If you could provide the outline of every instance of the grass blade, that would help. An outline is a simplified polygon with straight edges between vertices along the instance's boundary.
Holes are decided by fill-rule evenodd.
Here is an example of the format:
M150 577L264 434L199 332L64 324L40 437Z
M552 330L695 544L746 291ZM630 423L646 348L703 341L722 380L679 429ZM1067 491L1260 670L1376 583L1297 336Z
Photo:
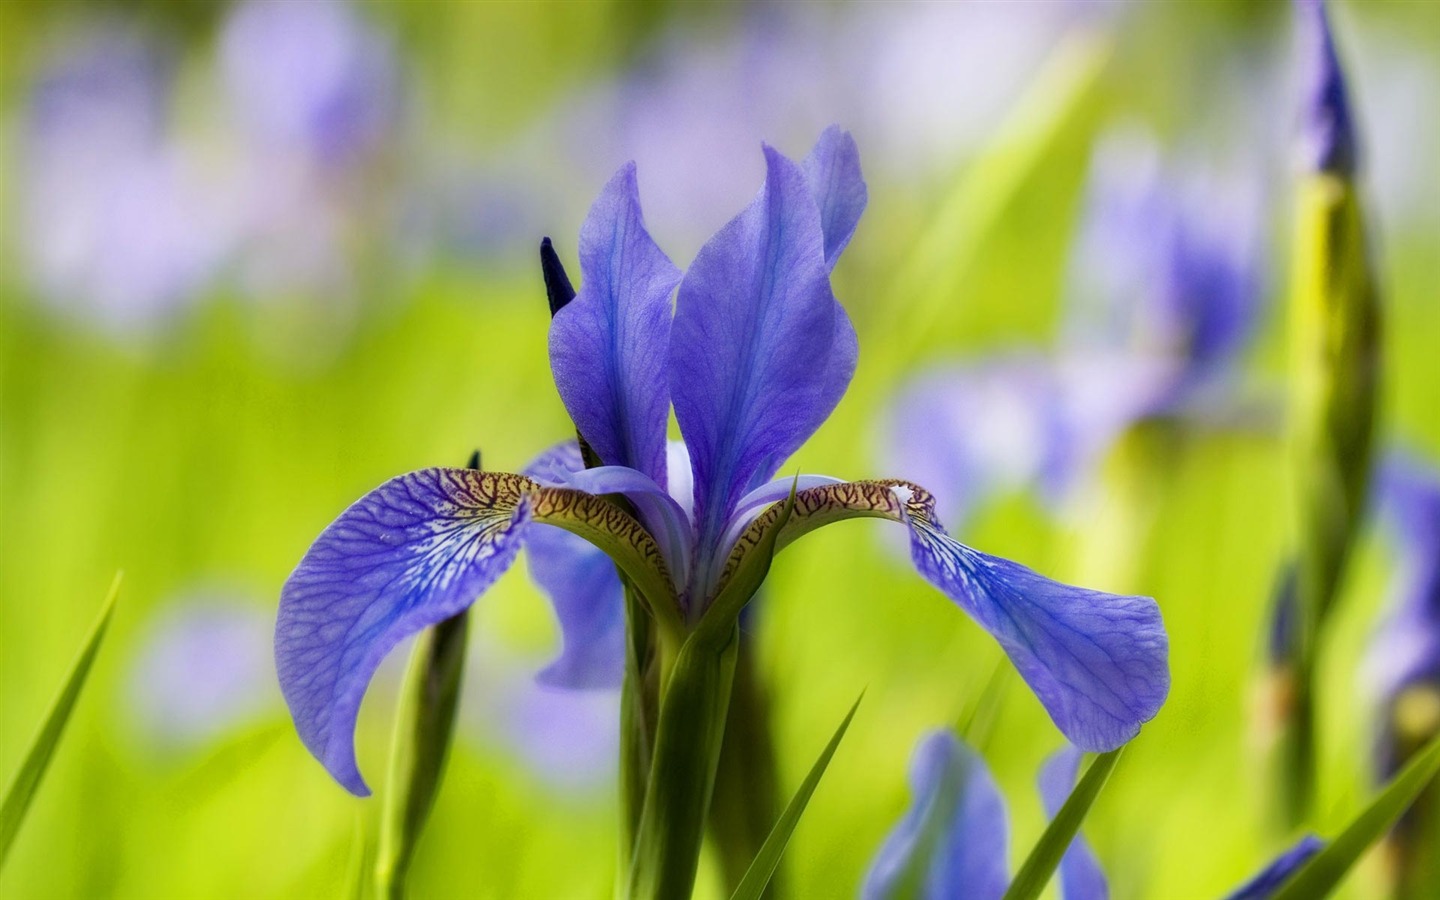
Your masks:
M1274 900L1305 900L1326 895L1340 884L1342 879L1368 849L1385 834L1440 771L1440 738L1436 738L1410 760L1406 766L1337 837L1295 873L1274 896Z
M854 703L775 825L732 896L730 900L759 900L776 870L796 826L847 729L863 697L863 692Z
M53 701L41 727L4 795L3 803L0 807L0 867L4 864L10 848L62 735L86 680L112 615L121 582L121 573L116 573L99 616L92 628L59 693Z
M1030 853L1004 896L1003 900L1032 900L1040 895L1060 863L1065 852L1071 845L1092 805L1107 781L1123 750L1123 746L1096 757Z

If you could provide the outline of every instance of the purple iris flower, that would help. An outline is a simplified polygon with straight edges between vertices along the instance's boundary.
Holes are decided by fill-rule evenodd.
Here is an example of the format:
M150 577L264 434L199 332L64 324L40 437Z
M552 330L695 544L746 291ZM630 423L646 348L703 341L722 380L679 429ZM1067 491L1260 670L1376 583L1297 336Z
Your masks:
M1324 847L1324 841L1313 835L1306 835L1292 847L1283 853L1249 881L1228 896L1225 900L1265 900L1273 895L1312 857Z
M993 497L1024 490L1038 483L1046 494L1064 487L1074 436L1069 434L1054 371L1040 354L1015 352L973 363L949 364L932 368L912 378L891 405L889 427L885 429L885 456L896 469L931 487L952 528L961 528L971 515Z
M1000 900L1011 882L1007 864L1008 822L1004 801L982 758L948 731L935 731L920 742L911 763L912 806L884 842L859 892L864 900L912 897L922 900L945 900L962 897L972 900ZM1089 846L1078 836L1063 855L1059 872L1062 900L1107 900L1109 886ZM1052 755L1043 766L1038 783L1047 814L1053 817L1066 800L1076 781L1081 753L1070 746Z
M1123 132L1107 139L1095 152L1085 215L1073 252L1069 280L1069 352L1079 357L1125 358L1134 370L1111 367L1118 384L1139 377L1150 392L1126 391L1134 403L1132 418L1179 412L1231 367L1258 326L1263 242L1256 199L1247 185L1222 179L1209 172L1166 164L1151 139Z
M1038 484L1046 501L1058 504L1094 468L1120 434L1146 418L1204 415L1258 325L1261 291L1258 207L1250 190L1204 173L1165 166L1150 140L1123 133L1109 138L1095 153L1086 208L1072 257L1064 346L1049 355L1034 351L1015 351L981 360L938 365L907 382L892 405L886 454L900 469L928 478L945 514L961 520L996 494Z
M570 690L548 684L544 672L537 679L529 663L479 634L476 665L467 665L462 700L462 723L478 741L508 753L546 783L564 789L598 788L612 777L619 757L619 692ZM533 570L535 545L527 543Z
M252 0L237 7L226 23L220 41L220 61L227 84L249 133L273 149L298 150L320 163L345 163L374 149L392 126L398 104L396 66L391 47L380 34L368 28L344 0L308 0L304 3Z
M1386 713L1378 755L1381 778L1390 779L1404 762L1403 741L1397 737L1394 708L1399 698L1410 690L1428 688L1440 696L1440 474L1432 467L1410 457L1394 456L1381 469L1380 490L1381 507L1399 544L1400 560L1392 591L1393 607L1372 643L1370 669Z
M830 288L829 273L856 228L867 194L851 136L831 127L800 165L766 146L766 181L757 198L704 245L683 278L643 227L634 165L624 166L604 188L579 236L582 288L551 320L550 361L562 401L601 467L582 469L576 446L563 445L546 453L522 475L436 467L396 477L359 500L320 535L283 588L276 632L276 668L301 738L340 783L358 795L368 792L356 766L352 735L362 695L380 660L404 637L466 608L508 568L539 525L556 525L588 541L615 562L662 629L680 641L726 592L757 564L754 553L777 551L816 527L850 517L879 517L907 525L915 568L998 640L1066 737L1085 749L1110 749L1127 741L1159 710L1169 689L1167 639L1155 601L1068 586L958 543L938 524L931 495L915 483L893 480L846 482L814 475L771 479L839 402L855 369L858 339ZM593 604L618 604L618 597L576 594L576 603L558 605L568 654L612 624ZM666 427L672 407L684 441L667 443ZM605 497L624 494L635 516Z
M26 272L40 293L54 305L120 332L143 331L182 309L208 284L222 261L226 235L215 199L198 190L202 180L187 148L175 140L171 127L172 61L158 45L137 36L118 32L89 35L65 45L42 63L27 96L18 138L16 186L21 218L18 236Z

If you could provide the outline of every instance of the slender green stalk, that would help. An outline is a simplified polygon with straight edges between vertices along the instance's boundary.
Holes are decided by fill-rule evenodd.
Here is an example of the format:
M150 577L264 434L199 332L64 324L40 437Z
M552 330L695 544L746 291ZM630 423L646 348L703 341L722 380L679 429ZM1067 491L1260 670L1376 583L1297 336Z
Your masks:
M1440 882L1440 854L1435 851L1440 845L1440 781L1431 781L1385 839L1386 859L1395 900L1430 900ZM1440 736L1440 688L1433 684L1416 684L1400 692L1390 705L1391 727L1396 743L1396 757L1409 760L1421 755L1427 745Z
M634 900L669 900L691 896L725 730L739 645L738 626L732 622L727 631L714 627L700 627L682 646L662 698L652 765L629 874L627 895Z
M780 817L779 778L772 725L769 693L757 668L754 643L742 633L730 706L708 826L719 859L725 894L732 893L740 885ZM762 896L773 899L784 895L784 882L779 871L772 873Z
M863 691L850 709L795 794L765 839L731 896L731 900L759 900L767 894L789 841L796 827L848 728L863 697Z
M1027 857L1005 895L1003 900L1033 900L1038 897L1054 873L1116 765L1123 750L1124 746L1096 757Z
M468 632L468 612L463 612L427 630L416 644L405 680L392 743L391 760L375 868L377 893L388 900L405 896L405 880L421 834L438 794L451 741L460 690Z
M1299 480L1297 488L1296 609L1293 703L1279 743L1280 809L1285 824L1293 826L1303 821L1314 799L1316 747L1314 675L1317 645L1335 599L1361 520L1368 486L1380 364L1380 316L1377 292L1365 240L1363 217L1354 182L1335 173L1307 175L1300 187L1292 311L1293 396L1291 426Z
M121 573L116 573L100 613L70 670L60 691L52 702L39 731L33 739L22 763L5 792L0 808L0 868L4 862L66 727L89 673L112 616L122 578Z
M626 654L620 713L620 804L622 820L618 877L622 886L628 874L642 815L654 748L655 735L659 717L660 667L657 644L658 632L633 588L627 584L625 592L626 618Z
M1306 900L1328 896L1341 882L1359 860L1398 820L1440 773L1440 738L1436 738L1415 755L1399 774L1361 811L1339 835L1295 873L1274 895L1274 900ZM1425 887L1431 892L1424 896L1433 896L1434 884Z
M379 840L375 856L376 893L387 900L397 900L405 895L405 882L418 842L439 791L452 738L462 680L468 636L468 611L464 611L426 630L416 642L405 677L395 723ZM481 469L481 454L477 449L467 465L472 469Z

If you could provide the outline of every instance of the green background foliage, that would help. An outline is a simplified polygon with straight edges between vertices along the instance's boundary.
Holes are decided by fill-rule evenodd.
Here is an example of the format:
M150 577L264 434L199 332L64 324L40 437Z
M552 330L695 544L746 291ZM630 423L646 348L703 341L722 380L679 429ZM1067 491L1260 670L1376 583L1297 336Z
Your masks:
M353 799L331 781L296 739L274 685L263 717L200 748L158 748L137 728L131 684L152 615L198 585L225 584L272 613L281 584L312 538L348 503L391 474L461 461L478 445L488 468L512 471L571 430L547 371L545 294L532 256L487 266L441 261L399 277L381 255L357 285L362 313L346 333L301 303L255 306L222 285L157 334L118 337L47 309L16 263L15 183L3 178L5 262L0 268L0 777L14 771L116 568L127 572L123 598L77 714L0 879L6 897L328 897L341 891L358 834L375 835L380 803ZM1281 434L1289 171L1271 149L1270 271L1262 329L1246 359L1243 386L1269 414L1248 433L1188 433L1138 476L1122 444L1079 511L1057 520L1032 496L1006 497L964 528L963 540L1061 579L1159 598L1171 637L1174 686L1168 705L1134 743L1084 826L1120 897L1218 897L1293 840L1266 819L1264 771L1254 736L1268 599L1290 535L1287 451ZM892 289L914 246L932 229L937 201L974 170L974 157L959 158L912 184L870 177L871 206L834 282L860 333L861 361L850 396L790 466L850 478L889 476L878 453L886 397L918 365L1053 340L1084 173L1095 137L1115 120L1138 120L1177 140L1206 128L1249 85L1287 99L1287 26L1284 4L1153 4L1126 21L1092 90L1083 91L998 214L956 271L920 285L952 285L920 337L896 328L914 297ZM786 877L808 897L848 896L908 800L905 769L917 735L961 718L1001 656L995 644L915 575L876 522L859 521L820 532L778 557L753 631L762 673L772 684L785 796L797 787L842 713L863 689L863 702L789 846ZM465 145L483 149L524 127L588 80L631 64L647 41L676 29L734 29L738 5L397 3L364 5L364 14L396 35L423 110ZM576 789L546 780L480 722L464 727L411 877L416 897L607 897L614 881L618 817L611 783ZM1440 262L1433 168L1429 169L1430 215L1376 233L1387 320L1381 439L1440 459ZM1384 534L1368 530L1321 651L1321 780L1314 831L1333 834L1369 796L1373 710L1358 673L1395 558ZM1062 740L1018 677L1005 680L996 726L981 750L1012 806L1012 866L1044 829L1033 775ZM0 4L0 148L13 158L27 81L47 41L90 12L80 5ZM519 565L475 607L473 654L498 645L533 666L558 647L552 614ZM1362 25L1375 43L1402 31L1440 51L1440 18L1433 3L1342 5L1341 25ZM107 9L176 35L202 60L211 47L219 4L131 4ZM360 767L380 781L398 679L382 675L361 713ZM566 260L596 183L575 185L568 219L548 225ZM1379 867L1372 860L1341 896L1378 897ZM800 156L813 136L776 135L783 150ZM1225 68L1239 52L1268 63L1242 73ZM1362 127L1388 109L1361 108ZM704 210L717 226L733 209ZM702 896L715 879L702 863Z

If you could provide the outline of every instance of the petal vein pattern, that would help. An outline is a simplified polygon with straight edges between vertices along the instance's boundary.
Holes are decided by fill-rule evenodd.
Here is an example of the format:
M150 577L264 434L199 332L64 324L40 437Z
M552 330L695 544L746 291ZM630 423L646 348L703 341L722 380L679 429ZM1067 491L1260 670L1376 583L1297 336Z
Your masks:
M401 640L470 606L514 561L530 521L556 525L588 541L606 553L654 604L671 604L656 611L661 617L675 618L674 591L659 547L640 523L609 501L574 489L545 487L525 476L463 469L432 468L393 478L355 503L320 535L283 588L276 630L276 660L281 686L303 742L341 784L359 796L369 793L356 765L353 736L362 695L383 658Z
M1161 708L1169 690L1168 641L1157 604L1149 597L1117 595L1058 583L1014 562L979 552L952 539L934 518L934 498L924 488L906 481L885 480L835 484L797 492L794 510L776 541L777 551L819 526L856 517L877 517L905 523L910 529L912 561L921 575L948 596L998 641L1061 731L1076 747L1093 752L1109 751L1131 739ZM778 505L763 512L740 537L727 560L720 582L722 586L780 513Z
M575 299L554 315L549 338L549 350L556 386L577 428L605 464L635 468L662 485L666 479L666 425L670 403L666 374L671 323L671 297L681 275L644 229L634 163L624 166L608 183L589 214L579 237L583 283Z
M829 286L819 212L799 166L766 147L767 179L758 199L705 244L680 285L670 347L670 383L676 416L693 460L696 523L702 555L712 551L735 504L746 491L765 479L808 438L827 416L840 396L826 380L850 370L854 362L836 367L830 358L835 346L835 302Z
M383 658L401 640L466 608L510 566L521 546L520 535L532 515L525 487L533 483L523 477L434 467L392 479L356 502L321 534L283 587L276 629L276 661L281 686L303 742L343 786L361 796L370 793L356 766L353 735L362 695Z

